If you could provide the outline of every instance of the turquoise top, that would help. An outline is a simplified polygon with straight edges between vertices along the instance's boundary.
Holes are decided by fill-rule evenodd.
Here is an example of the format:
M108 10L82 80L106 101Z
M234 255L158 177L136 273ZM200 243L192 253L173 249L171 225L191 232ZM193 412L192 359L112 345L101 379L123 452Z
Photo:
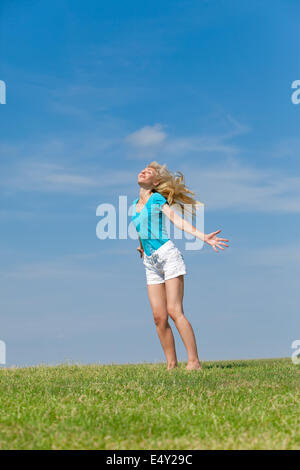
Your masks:
M149 256L161 246L169 240L168 234L165 223L165 215L162 211L162 207L166 202L168 205L166 198L156 191L150 197L140 213L136 212L136 205L139 199L139 197L133 201L133 211L131 220L132 220L140 237L145 254Z

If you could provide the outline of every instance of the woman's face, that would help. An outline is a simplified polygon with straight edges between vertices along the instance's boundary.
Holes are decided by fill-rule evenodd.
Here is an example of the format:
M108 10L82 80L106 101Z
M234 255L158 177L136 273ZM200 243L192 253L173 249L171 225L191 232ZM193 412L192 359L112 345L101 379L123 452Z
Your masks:
M156 181L156 170L150 167L145 167L138 175L138 183L143 183L144 187L148 187L151 188L155 185Z

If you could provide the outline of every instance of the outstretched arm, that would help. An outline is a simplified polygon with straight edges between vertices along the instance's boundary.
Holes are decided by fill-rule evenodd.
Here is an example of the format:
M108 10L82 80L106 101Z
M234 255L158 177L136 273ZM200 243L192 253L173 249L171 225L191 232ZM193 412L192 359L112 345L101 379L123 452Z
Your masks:
M229 240L222 238L217 237L216 234L222 230L218 230L209 234L205 234L201 232L197 229L190 223L186 220L180 216L173 210L170 207L166 202L162 207L162 211L171 221L176 227L200 239L213 247L212 248L218 253L217 247L223 250L225 249L219 245L223 244L221 245L230 246L221 241L229 241Z

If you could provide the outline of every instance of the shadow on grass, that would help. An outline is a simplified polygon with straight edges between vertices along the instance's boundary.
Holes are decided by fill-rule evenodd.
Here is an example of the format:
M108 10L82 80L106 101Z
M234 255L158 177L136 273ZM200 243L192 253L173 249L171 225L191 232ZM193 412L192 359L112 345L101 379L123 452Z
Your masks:
M213 369L217 368L224 369L231 368L244 367L248 367L254 364L246 363L238 363L220 364L205 364L204 362L203 367L203 368L208 369Z
M280 361L284 362L290 359L288 358L264 358L260 359L257 359L241 360L226 362L226 361L218 363L219 362L211 362L203 363L203 368L207 369L214 368L219 368L224 369L228 368L249 367L253 367L251 366L257 367L258 363L264 364L276 361L276 362Z

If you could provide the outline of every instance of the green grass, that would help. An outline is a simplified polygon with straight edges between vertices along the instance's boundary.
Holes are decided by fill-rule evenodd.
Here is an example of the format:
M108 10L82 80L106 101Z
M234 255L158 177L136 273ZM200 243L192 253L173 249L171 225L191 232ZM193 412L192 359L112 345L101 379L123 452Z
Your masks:
M293 364L290 358L277 359L204 362L202 371L188 371L184 369L186 363L180 363L178 369L167 371L165 364L109 365L66 365L0 369L0 449L155 449L300 449L300 366Z

